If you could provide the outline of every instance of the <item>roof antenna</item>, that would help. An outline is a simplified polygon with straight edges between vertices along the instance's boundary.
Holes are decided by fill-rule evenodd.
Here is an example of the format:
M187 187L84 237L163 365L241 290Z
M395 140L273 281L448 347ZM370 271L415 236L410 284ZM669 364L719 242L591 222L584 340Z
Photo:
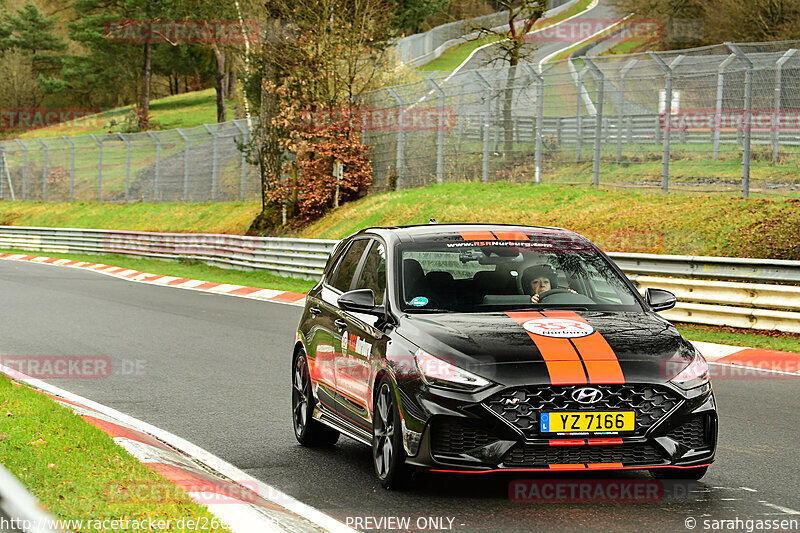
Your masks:
M434 218L430 218L429 220L429 224L438 224L437 220Z

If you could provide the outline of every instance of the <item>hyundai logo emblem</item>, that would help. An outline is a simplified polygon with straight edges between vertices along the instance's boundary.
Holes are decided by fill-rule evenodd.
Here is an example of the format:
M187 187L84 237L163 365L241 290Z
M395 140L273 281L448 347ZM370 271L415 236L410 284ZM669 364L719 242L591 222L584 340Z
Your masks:
M572 399L577 402L583 404L593 404L601 400L603 395L601 391L596 388L584 388L576 389L572 394Z

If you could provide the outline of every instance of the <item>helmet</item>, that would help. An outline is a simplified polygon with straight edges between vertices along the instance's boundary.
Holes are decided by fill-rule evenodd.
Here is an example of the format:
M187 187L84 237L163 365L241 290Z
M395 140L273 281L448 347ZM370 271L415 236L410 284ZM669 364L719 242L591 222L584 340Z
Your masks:
M531 283L534 279L541 277L549 278L551 290L558 287L558 279L557 275L551 266L544 264L531 266L525 269L522 276L522 287L524 292L528 294L532 294Z

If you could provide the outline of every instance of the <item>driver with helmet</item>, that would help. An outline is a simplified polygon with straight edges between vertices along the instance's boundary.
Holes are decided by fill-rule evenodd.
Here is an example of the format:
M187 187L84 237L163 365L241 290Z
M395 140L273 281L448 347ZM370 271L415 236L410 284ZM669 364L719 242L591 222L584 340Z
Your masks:
M556 273L551 266L544 264L527 267L524 271L522 278L522 286L524 291L531 296L531 303L539 303L540 295L548 291L558 288L558 278ZM571 292L576 292L571 289L567 288Z

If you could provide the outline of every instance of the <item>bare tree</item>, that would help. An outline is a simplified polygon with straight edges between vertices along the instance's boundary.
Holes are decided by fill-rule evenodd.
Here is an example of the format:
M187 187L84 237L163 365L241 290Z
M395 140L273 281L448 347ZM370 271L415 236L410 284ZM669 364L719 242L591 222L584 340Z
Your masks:
M513 154L514 146L512 116L513 97L517 74L517 67L522 60L533 52L534 47L527 37L537 21L542 17L547 8L547 0L497 0L496 3L507 10L507 24L501 28L478 27L478 38L492 37L501 39L493 46L496 52L489 60L489 64L500 60L509 66L503 97L504 157L509 158Z

